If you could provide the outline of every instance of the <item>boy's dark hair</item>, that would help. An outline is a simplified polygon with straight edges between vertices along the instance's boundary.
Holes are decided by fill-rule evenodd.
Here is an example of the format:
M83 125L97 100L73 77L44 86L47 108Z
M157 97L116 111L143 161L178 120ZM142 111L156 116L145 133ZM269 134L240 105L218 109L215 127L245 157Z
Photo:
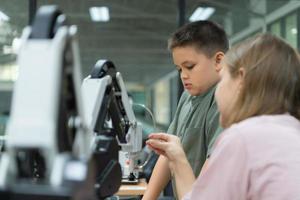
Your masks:
M171 37L168 41L168 47L170 51L177 47L194 46L198 50L205 54L206 56L211 57L219 51L226 53L229 47L229 43L225 32L223 28L219 25L211 21L206 20L202 21L196 21L185 25L181 27L175 32L173 33Z

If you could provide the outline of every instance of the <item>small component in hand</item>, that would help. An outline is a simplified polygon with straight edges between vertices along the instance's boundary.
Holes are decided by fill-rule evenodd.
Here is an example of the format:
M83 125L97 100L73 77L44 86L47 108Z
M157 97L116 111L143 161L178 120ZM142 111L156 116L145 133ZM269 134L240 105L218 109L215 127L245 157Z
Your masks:
M124 177L121 182L123 183L121 184L132 184L132 185L140 183L139 182L139 180L137 179L132 180L132 181L128 179L124 179Z
M129 173L131 174L127 177L129 178L124 179L123 177L122 182L124 184L138 184L139 180L137 179L133 173Z
M132 172L131 172L128 177L129 182L130 181L134 181L136 178Z

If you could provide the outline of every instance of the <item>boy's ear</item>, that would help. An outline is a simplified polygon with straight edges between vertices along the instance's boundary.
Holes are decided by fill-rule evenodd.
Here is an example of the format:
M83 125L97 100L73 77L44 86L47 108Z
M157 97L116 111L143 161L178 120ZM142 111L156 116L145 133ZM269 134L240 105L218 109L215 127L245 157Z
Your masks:
M221 72L219 71L223 68L222 67L221 63L225 55L223 52L218 52L216 53L214 59L215 57L215 68L216 72Z

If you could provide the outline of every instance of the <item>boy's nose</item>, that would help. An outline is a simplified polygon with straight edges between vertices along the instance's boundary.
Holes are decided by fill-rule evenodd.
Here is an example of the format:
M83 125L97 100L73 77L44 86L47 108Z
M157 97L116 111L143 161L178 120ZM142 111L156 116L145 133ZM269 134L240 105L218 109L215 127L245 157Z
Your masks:
M187 79L188 78L188 74L186 72L182 71L181 74L181 78L183 79Z

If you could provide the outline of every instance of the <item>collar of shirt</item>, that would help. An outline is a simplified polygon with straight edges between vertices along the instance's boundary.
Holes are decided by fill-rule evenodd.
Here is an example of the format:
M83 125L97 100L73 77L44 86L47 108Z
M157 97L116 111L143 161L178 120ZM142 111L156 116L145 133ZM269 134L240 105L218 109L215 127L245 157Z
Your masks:
M192 109L199 104L200 101L201 103L201 99L205 98L207 96L212 93L213 93L214 96L214 94L216 86L216 84L214 85L205 92L199 95L195 96L189 95L189 99L187 100L191 103L191 107Z

